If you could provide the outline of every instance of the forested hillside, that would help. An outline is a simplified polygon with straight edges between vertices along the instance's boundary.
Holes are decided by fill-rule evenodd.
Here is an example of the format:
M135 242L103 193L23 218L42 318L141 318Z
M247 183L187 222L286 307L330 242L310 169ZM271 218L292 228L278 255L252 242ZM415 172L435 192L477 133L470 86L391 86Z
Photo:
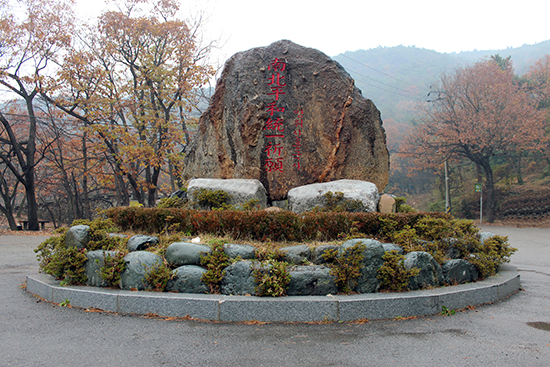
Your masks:
M494 99L488 99L487 104L503 96L503 89L521 90L541 116L548 116L548 94L546 90L549 78L549 58L543 58L550 53L550 40L538 44L500 50L474 51L448 54L414 47L397 46L347 52L334 57L352 76L365 97L371 99L380 110L387 135L391 159L390 183L386 192L408 197L409 201L424 210L444 210L445 185L443 160L449 160L449 182L453 214L472 218L479 217L479 194L474 194L473 187L476 182L488 183L481 176L481 167L452 153L434 160L431 165L420 165L418 158L423 148L418 140L408 135L408 144L403 143L412 128L416 133L422 124L421 116L444 102L450 95L440 88L443 73L452 79L461 70L469 72L481 62L491 62L503 71L509 72L512 79L506 84L497 85L494 78L489 77L485 83L500 91ZM544 147L548 140L541 131L533 141L513 143L509 140L518 135L511 132L501 138L510 144L490 151L487 168L494 172L494 187L488 186L495 194L492 205L497 217L503 218L522 212L521 216L536 212L538 217L546 217L547 208L540 214L536 203L542 202L539 193L548 191L547 187L550 183L550 160ZM547 117L540 117L529 123L524 111L508 123L522 125L514 131L525 131L532 128L536 122L548 125ZM537 150L520 148L518 144L528 143L534 146L536 140ZM480 128L484 121L476 120L474 129ZM431 153L443 156L444 148ZM511 101L499 108L511 108ZM498 130L502 131L509 126L502 125ZM415 170L411 176L410 168L414 165ZM522 197L529 198L528 206ZM472 123L479 117L472 115ZM469 88L476 87L473 81ZM411 141L418 141L416 147ZM462 93L470 93L465 88ZM507 149L514 144L513 150Z

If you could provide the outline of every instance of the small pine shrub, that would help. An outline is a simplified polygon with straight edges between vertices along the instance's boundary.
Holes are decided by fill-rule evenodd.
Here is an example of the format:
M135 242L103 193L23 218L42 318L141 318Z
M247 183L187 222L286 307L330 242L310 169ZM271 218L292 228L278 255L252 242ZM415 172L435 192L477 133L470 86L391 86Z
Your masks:
M321 256L328 262L328 266L331 268L330 273L336 277L335 281L340 291L347 294L351 293L356 284L356 280L361 274L361 267L364 256L364 251L366 250L366 246L360 242L355 245L347 248L340 254L338 249L329 249Z
M104 265L100 269L100 275L103 280L106 281L109 287L119 287L120 285L121 275L124 271L126 267L124 259L126 253L118 252L113 256L107 253L104 254Z
M510 261L510 256L518 250L512 247L508 243L508 238L504 236L494 236L484 241L484 245L479 245L475 252L471 254L467 260L471 262L478 270L481 278L493 275L497 273L499 265Z
M230 261L229 256L226 255L224 251L224 243L223 242L213 242L211 245L213 250L208 254L201 255L200 265L206 267L206 271L202 277L202 281L207 284L212 294L220 294L220 285L221 281L225 275L225 268L230 265Z
M288 263L275 260L266 260L266 261L255 263L255 267L253 271L253 275L256 282L258 284L255 288L256 294L259 296L271 296L276 297L285 295L287 287L291 279L290 275L287 269Z
M187 204L185 200L176 196L173 197L165 198L160 199L159 203L157 204L157 208L185 208Z
M380 287L382 290L397 291L397 292L406 290L409 284L410 277L418 275L420 270L416 268L414 268L407 270L404 264L405 256L399 254L397 250L393 250L385 253L382 258L385 262L379 270L378 268L378 274L377 278L381 281Z
M61 285L82 285L86 283L87 277L85 273L84 264L87 260L86 253L86 249L65 248L65 235L66 231L63 231L61 235L51 237L42 243L34 250L40 263L39 266L42 271L53 276L58 280L61 280Z
M200 207L211 209L209 210L223 209L228 207L228 202L231 196L226 192L222 190L211 190L200 188L196 194L195 192L195 200Z
M325 202L324 207L316 208L317 211L328 212L363 212L365 208L364 204L360 200L352 199L348 199L344 198L344 193L340 192L334 192L329 191L322 196Z
M163 292L167 285L168 281L174 278L175 274L173 272L165 262L157 263L149 269L146 265L145 278L143 281L144 285L149 289L156 292Z

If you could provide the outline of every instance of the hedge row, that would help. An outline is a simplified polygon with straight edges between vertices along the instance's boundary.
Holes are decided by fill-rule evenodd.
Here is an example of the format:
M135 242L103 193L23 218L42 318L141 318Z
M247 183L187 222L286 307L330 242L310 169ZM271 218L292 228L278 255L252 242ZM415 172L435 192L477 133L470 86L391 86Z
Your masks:
M206 233L221 236L229 236L234 239L243 238L259 241L306 241L310 240L327 241L336 240L349 235L362 234L382 240L388 240L387 232L402 230L405 226L414 227L419 220L427 217L451 220L451 216L444 213L403 213L391 214L369 213L327 212L310 212L299 214L287 211L274 212L264 211L231 211L225 210L205 211L171 208L155 208L119 207L106 210L105 214L118 226L122 229L147 234L162 233L168 231L178 231L190 236ZM388 229L388 223L393 227Z

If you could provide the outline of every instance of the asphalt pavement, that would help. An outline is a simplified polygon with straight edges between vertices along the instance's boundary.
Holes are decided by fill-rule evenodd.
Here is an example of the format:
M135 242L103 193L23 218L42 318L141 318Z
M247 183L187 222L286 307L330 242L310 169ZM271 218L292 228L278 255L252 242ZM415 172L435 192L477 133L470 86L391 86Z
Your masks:
M512 245L519 249L510 262L519 270L523 290L498 303L459 311L451 316L436 315L414 318L371 321L364 323L294 324L290 323L254 324L205 322L191 320L165 319L87 311L43 302L21 289L27 275L37 272L38 266L33 249L47 237L0 235L0 366L444 366L550 366L550 228L522 228L483 226L483 230L508 236Z

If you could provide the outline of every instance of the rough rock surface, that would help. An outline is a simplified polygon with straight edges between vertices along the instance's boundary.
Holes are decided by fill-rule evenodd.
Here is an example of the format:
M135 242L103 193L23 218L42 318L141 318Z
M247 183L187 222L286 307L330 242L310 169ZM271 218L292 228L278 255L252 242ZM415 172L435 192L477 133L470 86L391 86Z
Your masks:
M67 231L65 239L65 244L66 248L75 247L79 249L87 248L86 247L90 239L89 232L91 228L87 225L77 225L73 226Z
M321 245L316 247L315 247L313 251L312 252L312 262L318 265L325 264L328 262L323 258L323 254L329 250L339 249L338 248L338 246L334 245Z
M249 259L254 259L256 254L256 250L254 246L249 245L233 244L224 244L224 253L232 259L236 258L240 256L242 260Z
M127 243L127 248L129 252L137 251L141 251L145 250L151 246L159 243L159 238L154 236L140 235L135 235L130 238Z
M300 46L288 40L282 40L265 47L256 48L235 54L226 63L207 111L201 116L197 133L186 154L184 178L247 178L259 180L266 188L269 200L283 200L290 189L307 184L345 179L373 181L381 192L388 183L389 161L385 134L379 112L371 100L365 99L350 76L341 65L317 50Z
M384 195L381 195L378 207L378 211L381 213L395 213L396 211L396 201L392 196L387 194L382 194Z
M196 201L196 195L200 189L205 189L214 191L221 190L229 194L228 204L238 206L243 204L251 200L258 200L258 204L262 209L267 207L267 200L266 191L263 185L258 180L250 179L191 179L187 188L187 198L193 205L201 209L208 209L206 208L200 208L199 204Z
M431 287L437 287L443 284L443 276L441 266L436 261L431 254L421 251L414 251L416 252L411 252L405 255L404 266L405 264L406 269L416 268L420 269L420 273L416 276L411 277L409 281L409 289L413 290Z
M230 295L254 295L255 291L256 283L253 277L253 271L252 262L248 259L243 261L239 261L232 264L225 268L225 275L222 279L220 287L221 291L221 294Z
M338 293L338 289L335 283L335 276L330 274L330 268L323 266L293 266L288 268L291 279L287 289L287 295L319 295L336 294Z
M163 263L163 261L161 257L150 252L144 251L136 251L130 253L124 257L126 267L125 271L121 274L121 289L126 290L136 289L139 290L144 290L147 288L145 282L146 271L152 269L155 265L159 265Z
M305 261L309 262L311 259L311 249L306 245L299 245L295 246L291 246L282 248L280 250L284 255L282 261L286 261L290 264L298 265Z
M174 278L168 281L166 288L167 292L196 293L209 293L209 288L202 280L202 276L207 270L199 266L193 265L185 265L174 270Z
M166 250L165 257L166 261L171 265L177 267L185 265L200 265L200 259L202 253L210 253L211 251L210 246L186 242L177 242L169 245Z
M362 263L361 274L357 280L357 283L353 290L360 293L372 293L378 291L380 284L380 280L377 278L378 274L378 269L383 265L384 261L382 257L384 254L384 247L380 242L372 239L353 239L345 242L340 246L339 252L343 254L346 248L355 246L358 242L363 244L367 247L363 253L364 257Z
M383 247L385 252L389 252L393 250L397 251L398 253L402 255L404 252L402 247L396 244L390 243L383 243L382 245Z
M96 251L90 251L86 253L87 260L84 265L85 270L87 278L86 284L89 286L103 287L107 287L108 283L101 277L100 273L101 269L105 264L105 257L108 255L114 257L118 252L114 251L94 250Z
M442 267L443 276L446 283L451 285L477 281L479 277L479 274L475 266L466 260L462 259L452 259L444 263Z
M354 200L360 202L362 207L360 211L368 212L372 212L376 211L378 205L379 197L378 189L373 183L359 180L346 180L348 179L322 183L316 183L302 186L291 189L288 193L288 201L289 209L296 213L301 213L306 211L310 211L316 207L322 208L326 206L326 199L324 195L330 192L334 193L341 192L343 195L343 201L351 202Z

